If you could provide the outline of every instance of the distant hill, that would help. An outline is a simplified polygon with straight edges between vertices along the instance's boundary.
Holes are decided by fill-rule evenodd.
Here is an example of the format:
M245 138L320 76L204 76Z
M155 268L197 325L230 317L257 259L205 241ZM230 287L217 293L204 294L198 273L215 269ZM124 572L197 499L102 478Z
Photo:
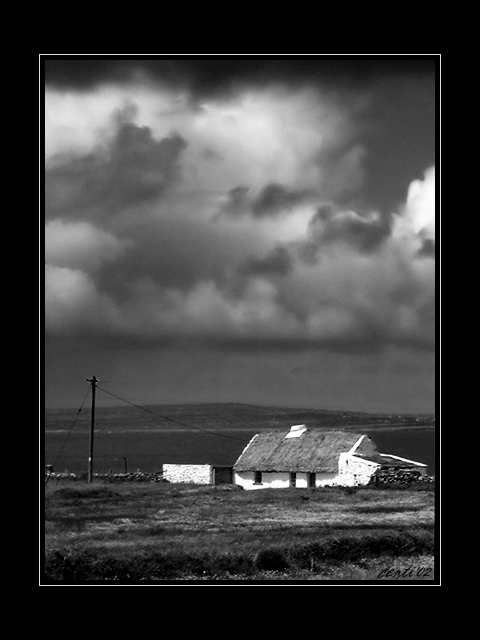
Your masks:
M428 414L381 414L335 410L270 407L238 403L214 403L210 404L162 404L135 406L128 405L122 406L96 407L95 430L132 430L141 429L164 430L196 428L213 430L236 429L240 430L289 428L293 424L305 424L312 428L350 428L367 427L371 429L390 428L427 427L431 428L435 426L435 416ZM58 430L67 429L76 419L76 430L88 429L90 424L90 409L85 407L81 414L72 409L46 409L45 414L45 430Z

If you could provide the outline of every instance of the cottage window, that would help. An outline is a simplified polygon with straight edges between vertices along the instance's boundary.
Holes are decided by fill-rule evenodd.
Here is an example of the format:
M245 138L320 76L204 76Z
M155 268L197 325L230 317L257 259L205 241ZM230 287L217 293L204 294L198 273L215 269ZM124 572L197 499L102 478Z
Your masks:
M296 485L296 472L291 472L290 475L290 485L291 487L295 487Z
M262 484L262 472L260 471L255 471L254 474L254 484Z

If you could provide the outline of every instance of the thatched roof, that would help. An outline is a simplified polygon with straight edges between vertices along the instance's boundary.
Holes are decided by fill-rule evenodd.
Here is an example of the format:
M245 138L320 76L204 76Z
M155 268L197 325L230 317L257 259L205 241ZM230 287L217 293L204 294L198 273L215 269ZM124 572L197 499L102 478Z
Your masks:
M289 431L270 431L257 434L249 443L234 465L234 471L319 472L329 473L338 471L338 462L340 453L349 451L358 441L362 434L354 432L340 431L330 431L318 429L308 429L298 438L285 438ZM365 436L359 449L367 453L376 451L375 446L368 436Z

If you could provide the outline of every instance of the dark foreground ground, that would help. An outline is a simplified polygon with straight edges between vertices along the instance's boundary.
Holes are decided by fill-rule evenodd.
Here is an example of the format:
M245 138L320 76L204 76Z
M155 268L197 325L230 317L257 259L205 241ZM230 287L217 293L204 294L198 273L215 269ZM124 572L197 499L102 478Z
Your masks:
M79 584L102 581L126 584L203 582L253 584L324 581L431 581L434 577L434 486L430 484L393 488L339 488L244 491L231 485L212 487L159 483L92 483L50 481L45 487L45 561L43 583Z

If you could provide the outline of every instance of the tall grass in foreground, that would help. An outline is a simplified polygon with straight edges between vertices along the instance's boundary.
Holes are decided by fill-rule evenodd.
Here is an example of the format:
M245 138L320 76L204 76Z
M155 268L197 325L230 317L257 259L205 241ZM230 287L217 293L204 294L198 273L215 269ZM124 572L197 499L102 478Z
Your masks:
M84 550L75 552L67 550L48 552L45 563L45 577L52 581L74 581L111 580L136 582L144 580L179 579L185 576L231 577L236 575L253 577L261 571L307 571L316 572L324 570L326 566L337 566L368 559L408 557L432 554L434 549L433 534L427 530L413 533L401 533L375 534L359 537L348 536L303 544L287 544L263 548L253 555L245 551L217 553L213 550L196 553L160 552L153 550L130 554L126 556Z
M52 582L114 581L125 583L165 580L263 580L275 575L279 579L335 579L350 575L352 579L367 579L375 568L380 569L405 560L431 556L434 549L433 522L434 492L431 484L420 490L410 487L397 491L381 488L343 488L266 490L259 492L248 492L229 485L222 487L134 483L109 484L97 482L91 485L72 483L46 486L45 539L45 581Z

